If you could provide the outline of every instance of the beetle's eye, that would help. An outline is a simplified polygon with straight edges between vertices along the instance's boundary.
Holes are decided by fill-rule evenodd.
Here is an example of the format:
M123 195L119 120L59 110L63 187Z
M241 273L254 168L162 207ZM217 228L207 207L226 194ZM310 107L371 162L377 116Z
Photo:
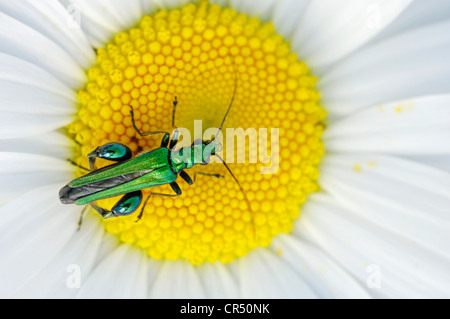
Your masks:
M130 149L126 146L121 144L115 143L110 143L99 147L98 152L98 157L101 158L110 160L115 161L119 161L131 159L132 155L132 153Z
M142 200L142 192L140 191L135 191L137 192L132 192L127 194L123 196L119 202L113 207L111 211L115 214L121 216L126 216L132 214L139 206Z

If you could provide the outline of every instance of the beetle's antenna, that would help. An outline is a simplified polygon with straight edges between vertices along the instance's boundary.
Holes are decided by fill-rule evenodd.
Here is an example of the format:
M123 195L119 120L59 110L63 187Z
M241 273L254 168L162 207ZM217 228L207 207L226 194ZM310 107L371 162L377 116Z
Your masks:
M232 98L226 113L220 126L217 133L211 141L214 141L218 134L220 133L227 118L232 106L235 99L235 98L237 87L238 78L235 65L234 62L234 61L231 57L233 64L232 62L235 78L234 90L233 93Z
M173 103L173 107L172 122L172 127L177 127L175 126L175 122L176 108L178 103L177 96L175 96Z
M252 226L253 234L255 231L254 218L253 213L251 209L251 204L247 197L243 188L238 180L226 163L220 155L215 154L216 157L220 159L220 160L224 165L230 174L233 178L235 180L244 196L244 198L246 201L250 211L252 215Z

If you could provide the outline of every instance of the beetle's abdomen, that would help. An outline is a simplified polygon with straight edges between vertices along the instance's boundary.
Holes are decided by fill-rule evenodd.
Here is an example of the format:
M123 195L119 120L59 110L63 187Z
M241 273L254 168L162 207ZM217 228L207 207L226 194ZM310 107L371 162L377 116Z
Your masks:
M66 204L71 204L75 203L76 199L76 195L72 194L72 191L75 190L68 185L65 185L59 192L59 196L61 203Z
M71 187L70 183L65 186L60 190L59 195L60 201L64 204L72 204L80 199L103 191L118 186L136 179L152 171L143 171L141 172L126 174L112 178L77 187Z
M74 180L70 183L70 187L77 188L86 185L118 177L127 174L143 172L149 172L167 166L168 162L169 150L166 148L160 148L155 150L145 153L134 158L123 162L99 169L84 176Z

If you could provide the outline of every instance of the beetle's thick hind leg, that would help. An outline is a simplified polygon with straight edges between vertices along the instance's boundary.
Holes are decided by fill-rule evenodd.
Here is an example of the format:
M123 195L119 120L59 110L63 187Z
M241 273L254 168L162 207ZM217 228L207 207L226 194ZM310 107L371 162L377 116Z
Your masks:
M88 172L91 172L97 169L95 162L97 158L101 158L107 160L115 162L121 162L132 158L132 152L130 148L125 145L118 143L109 143L102 146L96 148L95 150L88 154L88 157L90 169L84 167L69 159L67 159L68 162L77 167Z
M139 222L141 219L143 215L145 207L150 197L154 196L165 197L172 197L170 198L178 197L182 195L182 192L179 186L176 182L171 182L173 183L170 183L171 188L173 189L176 194L167 194L155 193L151 193L146 199L136 221L137 222Z
M88 158L91 171L97 170L96 164L95 166L95 161L99 158L115 162L122 162L128 160L132 158L132 153L131 149L127 146L119 143L110 143L97 147L95 150L88 154Z
M89 203L102 217L104 219L121 216L127 216L135 212L140 205L142 201L142 191L133 191L135 192L126 193L114 206L111 210L108 210L100 207L94 202Z

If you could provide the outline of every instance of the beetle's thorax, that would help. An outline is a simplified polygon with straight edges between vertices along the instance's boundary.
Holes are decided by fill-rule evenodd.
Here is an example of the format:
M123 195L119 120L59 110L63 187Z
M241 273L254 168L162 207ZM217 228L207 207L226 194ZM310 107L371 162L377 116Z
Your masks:
M204 165L208 163L211 156L215 154L215 144L210 142L202 141L195 141L191 146L181 148L176 151L172 151L170 157L171 166L175 173L179 173L184 169L189 169L193 167L198 164Z

